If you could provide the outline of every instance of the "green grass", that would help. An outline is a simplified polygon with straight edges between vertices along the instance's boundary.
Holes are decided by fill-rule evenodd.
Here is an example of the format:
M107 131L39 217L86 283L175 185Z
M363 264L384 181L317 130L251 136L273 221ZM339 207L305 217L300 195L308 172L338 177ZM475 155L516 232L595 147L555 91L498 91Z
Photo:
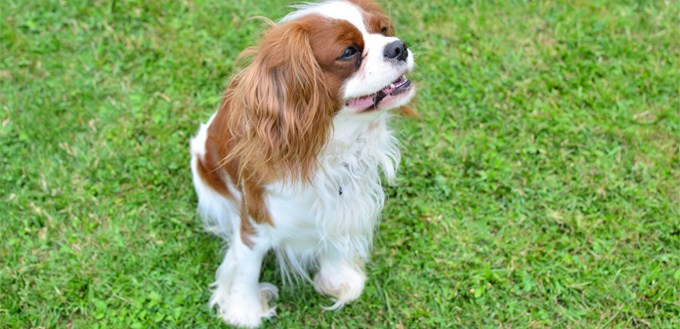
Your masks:
M418 67L410 77L420 85L416 106L423 118L397 121L404 147L399 186L390 187L365 292L359 301L338 312L326 312L318 306L331 304L308 285L282 287L277 317L267 321L265 327L381 328L676 328L680 327L680 6L677 1L393 1L389 7L398 33L417 54ZM0 14L0 328L209 328L221 324L207 308L209 286L222 254L220 240L204 232L195 214L196 201L189 169L188 139L216 108L236 55L253 41L262 26L249 16L283 17L291 1L126 1L64 1L4 0ZM281 278L271 257L261 277L281 287Z

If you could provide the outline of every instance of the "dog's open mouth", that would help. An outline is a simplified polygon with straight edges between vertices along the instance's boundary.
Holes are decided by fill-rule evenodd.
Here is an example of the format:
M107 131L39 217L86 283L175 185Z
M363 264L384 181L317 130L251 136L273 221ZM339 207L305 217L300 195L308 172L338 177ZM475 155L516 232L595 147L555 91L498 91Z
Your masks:
M390 99L409 90L412 86L412 82L403 75L396 80L377 92L373 94L356 98L353 98L346 101L346 106L352 108L365 110L376 109L379 103Z

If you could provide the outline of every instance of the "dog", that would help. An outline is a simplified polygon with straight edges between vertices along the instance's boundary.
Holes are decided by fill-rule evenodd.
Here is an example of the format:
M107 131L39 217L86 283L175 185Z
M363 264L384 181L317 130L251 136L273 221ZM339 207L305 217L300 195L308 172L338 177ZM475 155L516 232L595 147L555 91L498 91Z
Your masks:
M208 230L223 238L228 244L228 250L217 272L210 304L229 325L256 327L276 312L268 303L279 296L275 285L259 281L263 259L269 250L274 250L287 282L292 276L308 279L319 293L334 298L335 303L327 309L338 309L361 296L366 279L363 266L369 257L373 233L379 220L385 197L381 181L383 177L390 183L394 182L400 155L398 142L388 125L393 114L416 115L415 111L406 105L415 94L415 85L404 76L414 68L414 58L406 43L396 37L388 17L377 3L367 0L333 0L301 5L266 31L256 47L247 49L238 58L250 58L246 66L232 77L218 110L191 140L191 167L198 200L198 211ZM313 279L307 273L315 271Z

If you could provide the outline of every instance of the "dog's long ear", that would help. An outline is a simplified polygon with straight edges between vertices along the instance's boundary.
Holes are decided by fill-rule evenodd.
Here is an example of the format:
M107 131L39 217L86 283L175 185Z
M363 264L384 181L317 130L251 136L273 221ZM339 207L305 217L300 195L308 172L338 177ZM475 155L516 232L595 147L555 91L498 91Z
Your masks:
M228 97L232 107L229 123L235 145L228 157L238 157L240 161L239 176L245 179L267 180L271 178L288 180L292 182L310 180L317 162L317 156L326 142L332 123L334 102L324 82L324 75L315 58L309 42L311 26L309 20L291 22L273 27L265 33L264 38L257 48L246 50L242 55L252 55L252 63L233 78Z

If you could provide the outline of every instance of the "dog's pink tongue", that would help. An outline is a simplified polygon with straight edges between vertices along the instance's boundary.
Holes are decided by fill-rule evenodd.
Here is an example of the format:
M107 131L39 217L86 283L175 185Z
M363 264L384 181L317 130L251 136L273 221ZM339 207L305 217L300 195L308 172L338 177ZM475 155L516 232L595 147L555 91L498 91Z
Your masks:
M366 96L358 98L351 99L347 102L347 106L351 108L362 109L364 109L368 107L373 105L373 99L374 95L368 95L370 96Z

